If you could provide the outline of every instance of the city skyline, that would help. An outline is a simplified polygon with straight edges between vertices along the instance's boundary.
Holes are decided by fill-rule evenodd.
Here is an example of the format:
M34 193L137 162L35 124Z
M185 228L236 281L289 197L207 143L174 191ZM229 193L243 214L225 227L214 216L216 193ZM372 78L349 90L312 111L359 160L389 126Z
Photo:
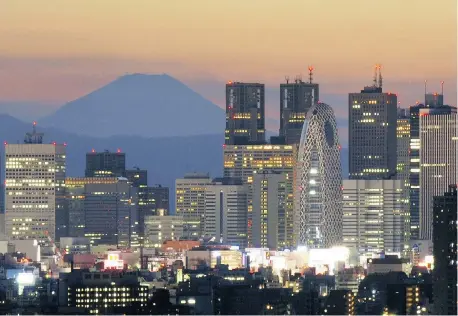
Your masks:
M346 118L346 95L371 82L371 68L375 62L383 64L386 91L398 92L401 105L405 107L412 105L423 96L423 81L427 78L431 92L440 91L440 81L444 80L445 103L456 105L456 2L449 0L443 1L431 8L428 1L386 1L376 4L359 1L346 1L344 6L339 2L328 0L328 5L300 1L283 6L273 1L243 3L243 9L229 17L224 14L239 4L237 0L227 4L211 4L206 1L196 1L191 4L166 5L156 1L144 1L135 7L121 1L91 3L83 1L70 5L53 2L48 6L20 1L7 1L0 15L4 22L0 28L4 45L0 51L0 102L31 102L39 104L46 111L51 111L63 104L88 93L127 72L168 73L178 78L223 109L225 102L224 90L220 87L229 80L266 83L266 117L277 118L279 85L286 76L307 75L307 66L315 66L315 81L323 86L323 102L334 104L337 118ZM378 49L374 53L367 49L376 45ZM252 14L258 9L264 11L263 15ZM302 19L304 12L312 12ZM13 89L20 84L23 89ZM254 33L259 40L252 40ZM429 23L417 23L427 19ZM292 5L298 10L289 10ZM172 37L174 41L163 41ZM391 9L395 3L396 10Z

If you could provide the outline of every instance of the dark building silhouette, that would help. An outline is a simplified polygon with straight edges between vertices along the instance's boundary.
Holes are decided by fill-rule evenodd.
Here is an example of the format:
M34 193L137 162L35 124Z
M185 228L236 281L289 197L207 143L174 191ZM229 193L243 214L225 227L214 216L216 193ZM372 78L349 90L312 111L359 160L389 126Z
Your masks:
M125 174L124 175L132 185L134 187L139 188L146 187L148 184L148 174L147 170L143 170L137 167L135 167L132 169L125 170Z
M456 185L451 185L448 192L441 196L434 197L433 220L433 248L434 260L433 283L434 303L435 313L442 315L457 315L457 189Z
M116 152L110 152L107 150L103 152L98 153L93 150L92 152L86 154L86 164L85 177L121 177L125 176L126 166L125 168L126 160L125 153L120 152L120 149Z
M326 298L323 309L323 315L354 315L355 307L355 303L354 301L355 297L352 291L347 289L343 289L339 290L332 290L327 298Z
M142 186L138 188L138 228L140 237L143 241L144 237L144 225L146 216L165 216L169 215L169 188L159 185L154 186Z
M303 125L307 112L312 105L319 100L319 85L311 82L306 83L299 78L297 78L291 83L287 78L287 83L280 84L280 124L279 137L287 144L299 144Z
M265 143L265 93L264 84L256 83L228 82L226 85L226 119L225 144L230 145L242 145L252 143Z

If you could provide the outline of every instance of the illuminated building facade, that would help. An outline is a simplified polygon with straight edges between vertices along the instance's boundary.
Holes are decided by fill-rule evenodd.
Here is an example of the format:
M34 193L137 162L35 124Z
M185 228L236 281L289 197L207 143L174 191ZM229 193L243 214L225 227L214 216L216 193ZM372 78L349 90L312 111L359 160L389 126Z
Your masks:
M291 82L280 84L280 125L279 136L284 138L286 144L299 144L300 140L303 123L307 112L314 102L313 100L319 100L319 85L317 84L304 82L298 78Z
M124 274L121 272L84 272L74 271L68 278L68 286L63 287L62 291L67 291L67 299L69 307L76 307L85 308L91 314L141 314L142 309L146 306L148 299L148 286L140 284L137 275Z
M265 143L265 107L264 84L254 83L228 82L226 85L226 119L225 144L230 145L240 144L240 145L252 143Z
M85 185L90 184L113 184L117 183L118 179L113 177L104 178L102 177L96 177L88 178L84 177L80 178L69 177L65 179L65 205L69 220L68 235L70 237L84 237L85 233L85 213L84 209L85 193Z
M410 145L410 120L408 114L405 109L398 109L397 130L397 156L396 179L402 180L403 188L402 202L405 206L403 208L407 213L405 217L405 224L404 232L406 235L406 240L410 240L410 204L409 200L410 194L410 155L409 151Z
M35 239L47 242L47 234L54 240L61 236L66 236L68 227L68 218L63 206L64 197L66 149L65 145L55 144L42 144L42 135L35 132L34 125L34 134L27 134L25 144L5 144L5 234L11 239Z
M119 149L117 152L111 152L107 151L101 152L97 152L93 151L86 154L86 164L85 177L121 177L125 176L125 170L126 172L125 163L125 153L121 153Z
M144 223L144 231L145 235L144 244L147 247L154 247L156 248L161 247L164 242L168 240L179 240L183 235L183 216L174 216L170 215L168 216L145 216Z
M293 184L294 182L294 170L297 159L297 145L225 145L223 149L224 161L224 177L233 177L242 179L243 183L248 184L248 220L247 225L248 241L248 245L252 245L253 241L252 228L253 222L252 218L253 206L253 178L254 174L269 170L273 170L277 172L284 173L286 178L286 191L285 214L283 219L279 220L279 239L278 241L279 247L290 247L294 246L294 230L293 226L294 216L293 212L294 196Z
M328 248L342 244L342 182L340 156L340 149L334 113L329 105L322 103L316 103L308 111L302 131L297 164L297 181L295 199L296 217L294 221L297 241L298 245L314 248Z
M203 236L204 230L205 200L205 193L207 185L211 184L212 180L208 174L203 174L194 173L190 174L186 174L183 179L176 179L175 183L176 195L176 215L183 216L183 237L189 239L198 239Z
M102 244L116 245L121 248L134 247L138 246L137 200L136 190L128 182L126 178L118 178L117 183L89 183L85 185L84 196L85 224L85 236L91 240L91 244L95 245Z
M143 170L137 167L133 168L135 169L129 169L124 171L124 176L126 177L133 187L140 188L147 187L148 183L147 178L148 180L148 175L147 170Z
M420 202L419 235L420 239L432 240L433 206L433 197L441 195L447 190L449 185L457 183L457 166L456 157L458 136L457 133L457 113L456 108L448 106L441 106L439 107L420 109L420 119L419 121L420 129Z
M397 156L396 139L397 111L397 95L390 93L384 93L382 90L381 82L373 84L374 86L366 87L359 93L349 93L349 167L350 179L386 179L396 174L396 160Z
M285 220L287 196L286 191L287 183L286 174L272 171L264 171L253 175L253 205L252 222L253 246L259 248L264 248L275 249L279 248L279 240L286 240L285 231L280 229L285 229L284 219Z
M215 241L230 245L237 246L243 249L247 246L247 206L248 186L243 184L241 179L231 178L215 178L211 185L207 185L205 191L204 234L209 237L215 237Z
M369 255L384 252L393 252L402 253L408 242L407 236L405 232L405 218L408 217L408 211L406 205L403 201L404 186L402 180L343 180L343 245L354 250L360 255Z

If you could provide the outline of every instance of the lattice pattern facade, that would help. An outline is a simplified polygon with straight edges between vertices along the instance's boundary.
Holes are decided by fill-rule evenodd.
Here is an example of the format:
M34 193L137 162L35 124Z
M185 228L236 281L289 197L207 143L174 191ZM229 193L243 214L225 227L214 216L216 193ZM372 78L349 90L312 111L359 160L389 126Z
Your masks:
M319 103L312 106L307 113L302 131L297 166L297 182L295 196L295 212L296 216L295 227L295 235L297 239L297 244L311 248L327 248L341 244L342 238L342 182L340 156L340 149L334 113L330 105Z

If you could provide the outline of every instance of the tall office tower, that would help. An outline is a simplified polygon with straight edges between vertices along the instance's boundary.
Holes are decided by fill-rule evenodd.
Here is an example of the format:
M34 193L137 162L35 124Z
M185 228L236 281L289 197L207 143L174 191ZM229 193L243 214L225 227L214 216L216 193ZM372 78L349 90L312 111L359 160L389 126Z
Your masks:
M93 150L91 152L86 154L86 164L85 177L121 177L125 176L125 153L123 153L119 150L116 152L110 152L107 150L98 153Z
M457 315L457 190L456 185L451 185L448 191L444 195L434 197L433 244L434 263L433 282L434 312L438 315Z
M229 178L215 178L211 185L207 185L205 189L205 203L204 226L204 232L206 236L215 237L216 241L231 245L238 246L243 249L247 247L247 196L248 192L247 185L243 185L241 179Z
M424 104L418 104L410 107L409 115L410 119L410 194L409 198L410 208L410 229L411 239L416 240L420 238L419 232L420 226L420 110L426 108L439 107L443 106L443 94L432 93L426 94L425 92L425 100Z
M248 243L251 248L253 243L252 238L252 217L253 205L252 186L254 174L267 170L274 170L285 174L287 182L286 185L286 196L287 200L285 214L285 218L281 220L279 230L280 233L278 242L280 247L285 248L294 246L293 226L294 216L294 209L293 205L294 197L294 170L297 158L297 145L225 145L223 149L224 161L224 177L232 177L241 178L243 182L249 185L248 202Z
M84 208L85 196L85 185L90 184L116 184L119 180L114 177L109 177L105 178L101 177L86 178L84 177L80 178L70 177L65 178L65 205L69 220L68 233L68 237L84 237L85 233L85 212Z
M43 134L36 132L35 122L32 133L27 133L23 144L5 144L5 151L5 233L11 239L36 239L47 242L47 235L54 240L67 235L68 217L64 209L65 168L66 152L65 145L55 144L42 144Z
M183 237L189 239L198 239L203 236L204 230L205 198L205 194L206 186L212 182L208 174L191 173L193 174L187 174L181 179L176 179L175 183L176 209L176 215L183 216Z
M138 246L138 234L135 223L137 211L136 190L128 182L126 178L119 178L115 183L89 183L85 185L84 195L85 223L85 236L91 239L91 244L105 244L116 245L121 248L134 247Z
M125 170L124 175L132 185L133 187L140 188L145 187L148 185L148 181L147 170L142 170L138 167L134 167L134 169Z
M286 174L272 171L264 171L253 175L253 201L252 224L253 246L272 249L276 249L280 248L279 240L286 240L285 232L283 228L285 227L285 217L287 198L286 190L287 184L287 179Z
M405 237L405 219L408 214L406 208L406 204L402 202L404 185L401 180L343 180L343 245L354 250L360 255L369 255L384 252L395 252L402 253L408 241Z
M226 85L226 119L225 144L230 145L241 145L253 143L265 143L265 103L264 84L254 83L228 82Z
M396 172L396 135L397 113L397 95L389 93L383 93L382 88L381 75L379 72L379 79L377 83L377 72L376 72L373 86L366 87L359 93L349 93L349 167L350 179L384 179L391 178Z
M406 241L410 240L410 201L409 203L410 192L410 121L407 109L398 109L397 130L397 158L396 179L401 180L403 187L402 202L404 205L403 210L407 212L405 219L405 225L404 232Z
M342 240L342 179L341 174L340 151L336 123L333 110L329 105L322 103L315 103L307 113L302 132L297 165L297 181L295 199L296 216L295 221L295 228L297 239L297 244L307 246L311 248L327 248L341 244Z
M292 83L287 79L285 84L280 84L280 125L279 136L283 138L286 144L299 144L300 140L303 123L307 112L314 102L319 100L319 85L312 82L312 77L311 77L313 68L309 68L310 72L310 81L307 83L303 82L300 78L296 78Z
M456 108L449 106L428 107L420 110L420 118L419 122L420 128L420 202L419 235L420 239L432 240L432 229L433 197L441 194L446 191L450 183L457 183L457 166L456 159L457 143L458 139L457 134L457 112Z
M179 240L183 235L183 216L145 216L144 225L145 239L144 243L146 247L160 247L165 241L170 240Z

